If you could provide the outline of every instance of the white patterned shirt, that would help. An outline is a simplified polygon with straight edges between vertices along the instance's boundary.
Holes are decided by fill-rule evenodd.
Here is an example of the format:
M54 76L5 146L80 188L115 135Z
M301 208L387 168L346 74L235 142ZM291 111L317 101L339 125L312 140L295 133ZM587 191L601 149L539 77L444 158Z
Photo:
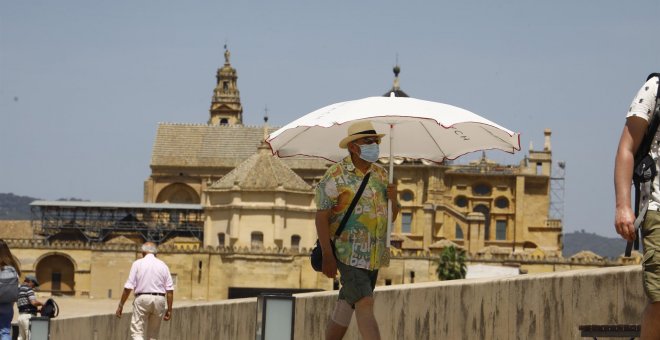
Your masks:
M627 115L626 118L635 117L639 117L649 122L653 114L656 102L656 97L658 86L658 77L653 77L646 82L639 90L632 102ZM660 176L656 176L653 182L651 195L651 199L648 210L658 210L660 207ZM660 170L660 133L656 131L650 150L650 154L656 163L656 167Z

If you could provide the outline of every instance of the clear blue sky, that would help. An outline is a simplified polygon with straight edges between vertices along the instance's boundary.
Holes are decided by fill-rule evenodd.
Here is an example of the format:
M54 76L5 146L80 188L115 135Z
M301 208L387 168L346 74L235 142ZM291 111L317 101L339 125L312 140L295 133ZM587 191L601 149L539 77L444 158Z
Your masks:
M654 1L458 1L448 2L356 1L334 2L285 1L269 2L177 1L29 1L7 0L0 3L0 191L48 199L74 197L103 201L142 201L143 182L148 176L151 150L158 121L206 123L217 68L223 64L223 44L227 41L237 73L246 124L262 124L263 109L267 104L272 125L281 125L326 104L385 93L392 85L392 69L398 52L402 87L412 97L443 102L471 110L521 134L522 152L512 156L501 152L488 152L488 157L503 163L519 163L532 140L537 149L543 146L543 128L553 129L553 158L567 162L565 189L565 231L586 230L613 237L613 201L612 174L614 153L629 103L649 72L660 72L660 46L658 42L660 2Z

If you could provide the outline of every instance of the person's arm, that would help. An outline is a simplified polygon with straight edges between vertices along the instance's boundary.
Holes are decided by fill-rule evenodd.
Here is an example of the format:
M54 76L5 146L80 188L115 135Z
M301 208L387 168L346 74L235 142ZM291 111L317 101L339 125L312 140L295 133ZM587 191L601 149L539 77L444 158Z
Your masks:
M133 289L124 288L122 295L115 314L116 314L116 317L121 318L122 313L123 311L123 307L130 294L132 290Z
M315 221L319 241L322 251L322 256L323 260L322 265L322 271L328 278L335 278L337 273L337 265L333 250L330 242L329 219L331 215L331 209L321 210L317 211Z
M615 216L615 229L623 238L629 241L633 241L636 237L634 227L635 215L631 207L631 186L634 162L634 156L641 143L648 125L647 121L638 117L629 117L627 120L621 135L616 155L615 162L614 179L616 203Z
M173 301L173 290L167 290L166 292L167 306L167 310L164 316L163 320L168 321L170 320L172 315Z
M38 307L43 305L43 303L37 300L35 296L34 298L30 300L31 305L35 306L33 307Z

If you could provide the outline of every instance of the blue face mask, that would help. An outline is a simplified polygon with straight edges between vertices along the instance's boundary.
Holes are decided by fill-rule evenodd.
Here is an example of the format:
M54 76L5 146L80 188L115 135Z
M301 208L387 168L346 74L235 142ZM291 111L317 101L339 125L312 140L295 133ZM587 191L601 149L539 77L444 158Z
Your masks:
M373 144L369 144L359 145L361 151L359 157L364 160L371 163L375 162L378 159L379 155L379 145L375 143L371 143Z

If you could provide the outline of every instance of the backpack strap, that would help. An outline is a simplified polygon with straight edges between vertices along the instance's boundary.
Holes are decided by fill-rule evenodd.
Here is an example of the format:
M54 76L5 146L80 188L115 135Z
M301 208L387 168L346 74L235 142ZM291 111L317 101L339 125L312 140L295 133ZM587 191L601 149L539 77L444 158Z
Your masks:
M660 73L652 73L647 77L647 81L653 78L658 78L656 97L653 114L651 118L643 139L634 157L634 168L633 182L635 190L635 210L636 218L634 222L634 226L636 237L634 241L627 242L624 256L628 257L631 255L632 249L639 250L640 235L639 230L647 212L651 193L653 180L657 175L657 170L655 164L655 160L649 157L651 145L660 125Z

